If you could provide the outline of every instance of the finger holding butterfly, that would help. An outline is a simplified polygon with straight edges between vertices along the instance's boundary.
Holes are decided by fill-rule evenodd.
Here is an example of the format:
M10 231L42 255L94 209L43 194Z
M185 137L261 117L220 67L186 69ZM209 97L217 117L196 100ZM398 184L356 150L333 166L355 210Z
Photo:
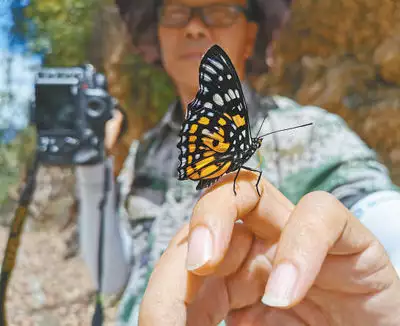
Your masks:
M292 309L299 315L310 320L316 316L328 316L331 325L339 325L341 320L351 324L376 325L382 316L387 316L392 323L396 320L392 312L399 303L400 299L397 293L400 289L400 282L390 261L382 246L367 228L362 225L336 198L326 192L315 192L307 195L295 206L269 182L263 178L260 184L261 197L259 197L254 186L258 175L246 171L238 177L237 197L232 193L233 173L224 177L216 184L209 188L197 203L191 218L188 245L187 268L196 275L209 276L214 274L229 248L233 227L239 219L259 238L276 243L276 251L273 257L272 271L268 279L265 294L262 301L266 305L279 308ZM381 298L373 301L372 297ZM200 228L201 234L197 233Z

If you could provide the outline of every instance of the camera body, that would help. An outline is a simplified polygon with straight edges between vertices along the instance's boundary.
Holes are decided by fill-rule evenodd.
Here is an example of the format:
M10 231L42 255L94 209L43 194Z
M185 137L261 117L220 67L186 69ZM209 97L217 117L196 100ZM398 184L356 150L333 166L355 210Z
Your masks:
M108 93L106 79L102 74L96 72L92 65L87 64L81 67L63 68L43 68L35 76L35 99L31 108L31 123L35 125L37 132L37 148L39 161L44 164L60 166L69 165L82 165L93 164L103 161L105 156L104 142L105 128L105 123L112 118L112 111L116 104L114 99Z

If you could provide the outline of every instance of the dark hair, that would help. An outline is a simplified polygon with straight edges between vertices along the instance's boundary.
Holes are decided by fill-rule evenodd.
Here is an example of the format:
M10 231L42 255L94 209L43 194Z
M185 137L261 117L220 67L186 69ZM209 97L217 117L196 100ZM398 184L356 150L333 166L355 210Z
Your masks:
M115 0L121 17L125 23L135 49L147 62L161 66L161 60L157 30L157 10L163 1L160 0ZM267 71L266 59L268 47L272 40L277 37L278 33L288 16L289 10L292 0L249 0L248 2L252 19L258 23L259 29L255 46L253 57L249 59L247 72L250 74L258 74Z

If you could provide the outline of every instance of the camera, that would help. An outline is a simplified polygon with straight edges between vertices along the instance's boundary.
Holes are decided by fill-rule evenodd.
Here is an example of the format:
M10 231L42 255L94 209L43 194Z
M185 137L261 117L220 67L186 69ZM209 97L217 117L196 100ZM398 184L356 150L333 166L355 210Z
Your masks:
M86 64L80 67L62 68L43 68L35 75L35 97L31 107L31 124L35 125L37 132L37 148L39 161L44 164L60 166L69 165L82 165L93 164L103 161L105 156L104 139L106 122L112 118L113 109L117 104L115 99L108 94L107 85L105 76L97 72L92 65Z

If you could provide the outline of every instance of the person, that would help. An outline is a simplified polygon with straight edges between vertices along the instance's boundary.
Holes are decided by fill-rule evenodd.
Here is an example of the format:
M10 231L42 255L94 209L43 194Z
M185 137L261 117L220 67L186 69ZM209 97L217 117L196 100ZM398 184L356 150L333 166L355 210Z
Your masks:
M400 194L374 152L337 116L315 106L302 106L283 96L262 96L255 91L247 77L264 69L271 41L288 17L290 3L286 0L169 0L161 1L139 0L116 0L119 11L129 30L135 47L146 60L165 69L175 86L178 96L159 123L139 140L134 141L117 182L111 179L105 211L102 276L100 280L97 265L100 229L100 214L97 208L103 194L104 167L113 168L113 157L95 166L79 166L76 170L78 191L80 199L80 244L82 254L96 283L108 294L122 293L117 325L215 325L225 320L231 325L243 325L251 319L254 324L282 325L290 322L294 325L395 325L399 303L399 280L393 266L400 266L399 220ZM187 105L195 96L198 89L198 69L202 55L214 44L218 44L228 53L241 80L247 104L251 128L257 131L267 115L262 132L271 131L311 122L314 126L275 134L265 138L261 147L246 165L262 168L261 198L255 192L255 174L241 170L237 183L237 196L233 196L232 187L233 177L230 173L209 189L201 192L196 190L196 181L178 181L178 136ZM118 116L107 125L106 143L112 146L121 121Z

